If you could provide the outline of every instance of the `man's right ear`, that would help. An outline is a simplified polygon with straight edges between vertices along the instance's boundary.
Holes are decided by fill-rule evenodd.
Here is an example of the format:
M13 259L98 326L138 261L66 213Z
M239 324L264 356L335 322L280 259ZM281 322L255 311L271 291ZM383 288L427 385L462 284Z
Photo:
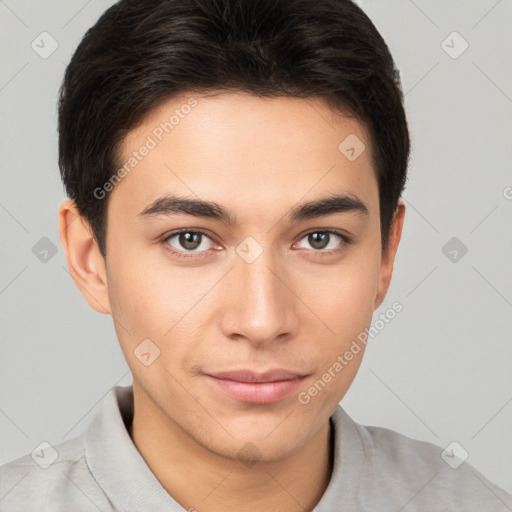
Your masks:
M68 198L59 206L59 236L65 252L69 271L75 283L90 306L99 313L106 314L111 314L111 310L108 292L106 269L105 261L100 251L89 223L79 213L74 201Z

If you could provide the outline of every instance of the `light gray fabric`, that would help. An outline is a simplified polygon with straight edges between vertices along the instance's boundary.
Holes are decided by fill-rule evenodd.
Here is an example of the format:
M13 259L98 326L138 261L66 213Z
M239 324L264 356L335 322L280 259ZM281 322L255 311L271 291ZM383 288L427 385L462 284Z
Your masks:
M133 386L117 386L112 388L84 434L54 446L58 453L58 459L46 469L41 468L28 454L0 467L0 512L84 512L95 511L156 512L183 512L183 508L165 491L148 467L131 440L127 428L133 417ZM335 458L333 472L328 488L313 512L369 511L390 512L440 512L444 511L485 512L512 512L512 497L490 482L466 462L454 470L441 459L442 449L430 443L414 440L385 428L363 426L355 423L339 405L331 417L331 424L334 428L334 442Z

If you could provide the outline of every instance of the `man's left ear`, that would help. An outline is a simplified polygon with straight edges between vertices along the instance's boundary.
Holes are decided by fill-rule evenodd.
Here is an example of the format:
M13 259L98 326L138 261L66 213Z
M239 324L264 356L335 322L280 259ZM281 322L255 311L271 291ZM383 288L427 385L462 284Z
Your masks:
M379 281L378 290L374 304L374 310L378 308L382 303L385 297L391 281L395 256L396 254L401 237L406 208L403 200L399 199L397 207L393 216L389 234L388 245L381 257L381 266L379 276Z

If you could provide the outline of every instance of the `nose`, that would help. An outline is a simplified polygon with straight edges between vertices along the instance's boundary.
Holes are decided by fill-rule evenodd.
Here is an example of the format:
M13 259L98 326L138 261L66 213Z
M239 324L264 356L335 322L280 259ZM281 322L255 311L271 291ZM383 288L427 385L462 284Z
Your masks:
M249 262L236 255L233 270L228 274L224 290L227 296L221 311L222 319L221 325L225 336L237 340L245 339L255 345L260 346L278 341L283 341L296 335L298 324L297 307L300 302L294 293L290 282L290 271L287 272L285 263L279 261L279 255L273 254L269 248L263 251L256 260Z

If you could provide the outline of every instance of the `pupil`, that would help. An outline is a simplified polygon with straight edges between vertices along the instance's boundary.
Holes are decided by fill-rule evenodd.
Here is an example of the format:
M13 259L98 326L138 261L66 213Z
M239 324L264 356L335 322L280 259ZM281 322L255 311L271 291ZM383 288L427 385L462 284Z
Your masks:
M199 233L194 233L186 232L180 234L180 243L184 248L192 250L197 248L200 244L200 240L201 234Z
M318 249L322 249L326 247L328 243L324 243L329 240L328 239L329 234L327 233L313 233L309 235L311 245L316 248ZM318 237L320 240L320 242L317 241Z

